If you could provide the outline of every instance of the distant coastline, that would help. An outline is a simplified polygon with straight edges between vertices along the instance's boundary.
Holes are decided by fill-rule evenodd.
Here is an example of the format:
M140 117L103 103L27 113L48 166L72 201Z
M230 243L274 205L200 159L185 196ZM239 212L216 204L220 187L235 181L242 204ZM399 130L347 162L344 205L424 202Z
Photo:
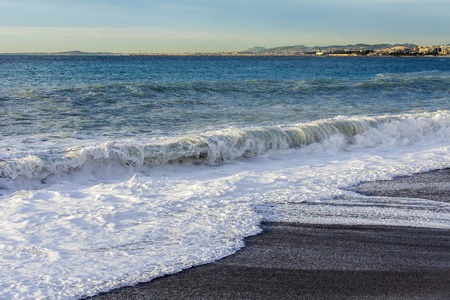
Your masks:
M199 52L168 53L158 52L119 53L103 52L84 52L80 51L52 52L16 53L0 53L0 55L16 55L57 56L345 56L349 57L356 56L436 56L450 56L450 44L437 46L421 46L414 44L404 43L406 44L376 44L372 45L366 44L344 45L322 46L317 46L311 47L302 45L268 48L257 46L244 51Z
M84 52L76 50L75 51L57 52L36 52L14 53L0 53L0 55L15 55L34 56L32 55L41 56L122 56L129 55L131 54L123 53L99 52Z

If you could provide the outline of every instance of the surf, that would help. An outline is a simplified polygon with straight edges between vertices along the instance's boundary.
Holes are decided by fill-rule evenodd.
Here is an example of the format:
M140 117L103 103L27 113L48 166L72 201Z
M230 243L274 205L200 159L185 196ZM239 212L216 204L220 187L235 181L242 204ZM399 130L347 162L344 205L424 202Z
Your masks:
M286 126L238 128L229 128L179 137L169 137L153 138L143 142L138 138L121 141L110 141L97 145L78 145L73 149L53 151L52 149L36 154L31 153L24 157L9 157L0 162L0 177L7 178L43 179L51 175L56 176L74 171L86 164L105 164L114 163L135 168L143 166L157 166L187 162L199 164L215 165L245 158L256 157L288 150L299 150L308 146L323 151L348 151L355 149L380 146L407 145L415 143L427 143L443 141L450 137L450 114L447 110L433 113L423 113L377 116L338 117Z

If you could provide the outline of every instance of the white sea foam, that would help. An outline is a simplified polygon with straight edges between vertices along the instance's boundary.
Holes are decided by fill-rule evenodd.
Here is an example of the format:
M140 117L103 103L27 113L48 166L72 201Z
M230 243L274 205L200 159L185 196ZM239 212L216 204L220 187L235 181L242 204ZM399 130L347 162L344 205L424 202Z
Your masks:
M153 141L103 143L99 145L79 147L70 152L59 152L52 156L29 155L3 165L0 194L0 299L74 299L150 279L196 265L212 261L230 254L243 246L243 238L259 232L258 224L263 220L343 224L377 224L450 228L450 204L420 199L395 199L379 197L362 197L344 189L361 181L380 180L450 166L449 112L442 112L380 117L338 118L293 126L239 130L231 129L179 138ZM182 163L173 163L184 158Z
M119 142L107 142L101 145L81 146L73 150L43 153L39 152L15 158L7 151L1 156L8 158L0 164L0 177L10 178L43 179L50 175L59 175L70 172L86 164L115 162L140 168L143 164L160 165L188 160L206 163L211 165L225 161L231 161L245 157L252 157L283 150L303 148L312 145L320 148L324 151L334 151L374 147L380 145L406 145L418 142L427 143L450 139L450 111L440 111L439 112L376 117L339 117L302 124L286 126L238 129L233 128L175 138L155 139L144 141L130 140Z

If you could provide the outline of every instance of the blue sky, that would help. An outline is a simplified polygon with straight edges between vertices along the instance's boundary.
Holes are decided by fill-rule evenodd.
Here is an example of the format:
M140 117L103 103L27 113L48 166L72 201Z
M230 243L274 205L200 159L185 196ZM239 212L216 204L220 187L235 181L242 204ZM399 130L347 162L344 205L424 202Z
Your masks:
M244 50L254 46L270 47L288 45L324 46L333 44L410 42L422 45L450 44L450 0L272 0L242 0L238 1L194 0L156 0L152 1L130 0L0 0L0 52L51 52L75 50L135 53L139 51L146 52L209 52L233 50Z

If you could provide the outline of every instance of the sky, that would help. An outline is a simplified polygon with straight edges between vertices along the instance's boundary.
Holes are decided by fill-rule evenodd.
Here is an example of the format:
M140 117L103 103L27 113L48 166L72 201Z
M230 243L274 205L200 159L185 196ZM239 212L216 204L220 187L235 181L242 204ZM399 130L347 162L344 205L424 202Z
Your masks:
M125 0L0 0L0 53L47 52L56 52L77 50L91 52L137 53L155 52L160 53L242 51L255 46L269 47L300 45L312 46L343 45L361 43L373 44L380 43L413 43L421 45L450 45L450 0L259 0Z

